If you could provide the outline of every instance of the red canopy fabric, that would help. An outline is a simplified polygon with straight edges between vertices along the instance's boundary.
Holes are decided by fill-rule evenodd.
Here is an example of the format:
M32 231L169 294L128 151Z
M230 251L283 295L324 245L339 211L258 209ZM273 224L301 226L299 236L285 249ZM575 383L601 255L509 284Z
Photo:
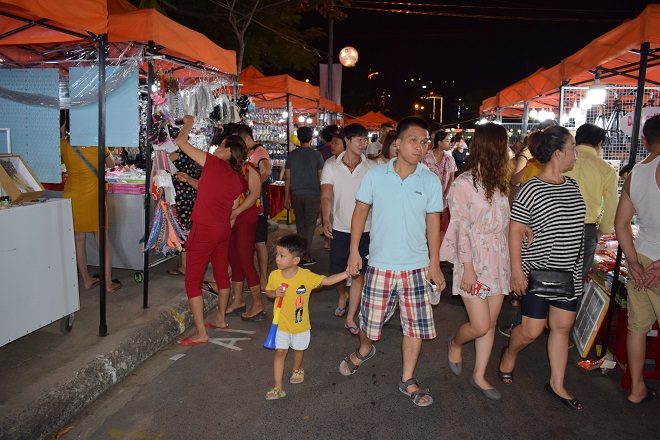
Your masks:
M289 100L294 108L304 108L310 111L316 111L317 104L320 98L319 88L308 83L294 79L288 75L265 76L252 66L248 66L241 72L239 80L240 84L239 94L251 95L255 101L259 101L276 102L284 108L287 95L290 95Z

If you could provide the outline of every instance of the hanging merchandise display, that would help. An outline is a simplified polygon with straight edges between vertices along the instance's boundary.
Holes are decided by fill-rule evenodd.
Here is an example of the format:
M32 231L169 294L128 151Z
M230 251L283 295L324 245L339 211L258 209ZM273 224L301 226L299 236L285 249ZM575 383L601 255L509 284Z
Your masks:
M142 251L154 250L155 252L166 256L181 252L183 248L183 244L187 238L185 234L178 223L176 214L171 206L161 199L158 202L150 227L150 233Z

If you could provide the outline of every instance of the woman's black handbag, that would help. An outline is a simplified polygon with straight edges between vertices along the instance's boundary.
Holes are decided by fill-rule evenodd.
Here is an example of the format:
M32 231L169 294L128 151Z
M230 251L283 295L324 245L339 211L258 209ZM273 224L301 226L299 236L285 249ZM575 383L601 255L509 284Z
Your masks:
M562 297L573 297L575 294L573 279L573 272L569 271L548 269L530 269L528 280L528 285L527 294L537 294L552 295ZM576 260L575 265L579 262L580 255L584 245L584 236Z
M541 269L531 269L529 273L527 294L538 294L551 295L565 297L571 297L575 295L573 279L573 272L569 271Z

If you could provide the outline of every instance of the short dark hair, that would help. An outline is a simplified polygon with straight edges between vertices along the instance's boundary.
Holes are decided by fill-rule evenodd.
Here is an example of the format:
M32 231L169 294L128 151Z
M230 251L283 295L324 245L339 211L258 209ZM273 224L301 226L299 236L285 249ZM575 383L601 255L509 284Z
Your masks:
M556 120L552 119L548 119L539 123L535 130L539 131L544 130L550 127L559 125Z
M428 132L429 126L427 122L423 119L419 117L415 116L410 116L403 119L397 123L397 138L402 138L403 133L412 127L418 127L423 129Z
M311 141L313 136L313 131L310 127L304 126L298 128L297 133L298 138L301 143L307 143Z
M291 252L294 257L302 257L306 251L307 245L307 241L303 237L298 234L289 234L282 237L276 242L276 246L279 246L286 249Z
M558 125L546 128L544 131L539 131L531 133L528 138L529 152L542 164L549 162L553 153L558 150L563 151L567 138L572 135L566 128Z
M380 129L387 128L394 128L393 124L388 122L387 122L380 124Z
M653 145L660 142L660 115L656 115L646 121L643 126L642 133L646 140L649 145Z
M438 122L433 122L430 126L430 130L429 128L430 133L440 131L446 131L445 127L441 124Z
M320 134L322 139L326 142L331 142L334 136L335 137L338 133L340 136L338 137L341 137L341 129L336 125L332 124L327 126L323 128Z
M600 142L604 142L606 138L606 131L602 128L594 124L588 123L582 125L578 128L576 132L575 139L577 144L585 144L589 145L593 147L597 147Z
M362 125L358 123L354 123L345 126L342 135L342 139L348 138L349 140L355 137L368 137L368 132L366 128Z
M449 136L449 133L443 130L439 131L437 131L434 136L433 143L431 150L435 150L437 147L438 143L444 141L447 136Z
M248 137L254 139L253 132L252 128L245 124L234 124L231 129L230 134L235 134L244 138L244 137Z

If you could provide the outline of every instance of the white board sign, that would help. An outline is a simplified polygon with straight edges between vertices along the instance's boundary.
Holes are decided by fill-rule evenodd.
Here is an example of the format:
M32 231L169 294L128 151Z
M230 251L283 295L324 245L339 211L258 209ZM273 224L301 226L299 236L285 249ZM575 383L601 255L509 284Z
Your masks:
M573 327L573 337L577 348L581 356L585 359L590 350L600 326L604 318L609 302L609 295L593 280L591 280L581 300L581 304L576 316L575 323Z
M621 121L620 128L627 136L632 136L633 126L634 112L629 112L624 115ZM641 118L640 123L640 137L641 135L641 127L643 127L644 122L654 116L660 114L660 107L648 107L642 108Z

